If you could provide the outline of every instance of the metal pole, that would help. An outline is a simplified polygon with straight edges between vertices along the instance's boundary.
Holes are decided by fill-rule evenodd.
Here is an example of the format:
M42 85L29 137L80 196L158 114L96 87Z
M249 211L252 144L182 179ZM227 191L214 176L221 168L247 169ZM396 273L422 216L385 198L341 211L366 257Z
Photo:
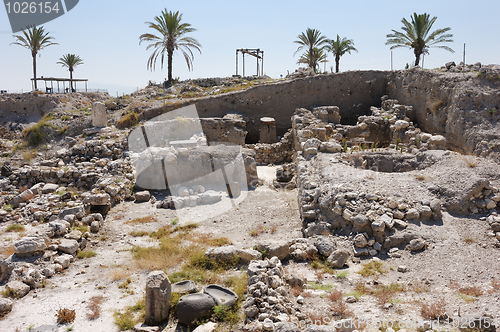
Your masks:
M261 76L259 74L259 55L260 51L261 50L257 49L257 56L256 58L257 62L256 60L257 68L257 77Z
M261 68L262 76L264 76L264 51L262 51L262 59Z
M466 59L466 44L464 43L463 61L462 73L464 74L465 65L466 61L465 63Z
M238 50L236 50L236 77L238 74Z
M391 71L393 71L393 52L391 49Z
M246 53L242 52L243 62L243 77L245 77L245 54Z

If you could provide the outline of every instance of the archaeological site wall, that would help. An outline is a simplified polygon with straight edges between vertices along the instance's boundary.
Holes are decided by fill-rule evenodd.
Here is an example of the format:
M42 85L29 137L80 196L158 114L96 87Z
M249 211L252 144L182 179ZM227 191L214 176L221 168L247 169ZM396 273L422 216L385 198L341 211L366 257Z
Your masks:
M321 75L259 86L253 87L248 90L200 99L195 103L200 117L222 117L228 113L237 113L247 118L247 143L258 143L259 135L260 118L268 116L276 119L277 136L283 136L291 126L291 118L296 108L326 105L335 105L340 107L342 119L347 123L355 124L358 116L369 113L371 105L380 105L380 97L385 94L387 83L387 72L375 71L366 71L362 72L350 72L333 75ZM143 119L151 119L173 107L168 106L163 108L150 110L144 113ZM175 108L187 105L189 101L175 106Z

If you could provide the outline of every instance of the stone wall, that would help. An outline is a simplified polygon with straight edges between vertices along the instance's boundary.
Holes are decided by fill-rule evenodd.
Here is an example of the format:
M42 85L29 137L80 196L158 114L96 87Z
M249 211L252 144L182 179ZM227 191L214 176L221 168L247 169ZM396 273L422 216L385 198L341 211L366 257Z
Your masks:
M363 72L349 72L338 74L321 75L293 80L280 81L276 83L253 87L248 90L199 99L196 103L198 113L201 118L212 117L222 117L228 113L238 113L250 119L247 123L247 143L255 143L259 141L260 118L267 116L275 118L278 136L283 136L291 126L291 118L295 109L299 107L309 107L317 105L338 105L343 112L341 115L346 123L355 123L359 115L368 114L372 105L380 105L380 97L385 94L387 82L387 72L371 71ZM164 107L148 110L141 116L141 120L148 120L168 111L188 105L191 102L187 101L174 105L168 105Z
M419 69L395 72L389 76L387 92L391 98L398 99L402 104L414 106L415 113L411 121L416 121L422 130L435 134L441 134L447 138L447 148L464 153L486 156L491 154L500 160L498 156L500 152L500 82L500 74L490 75L496 70L483 67L481 76L476 73L457 74L426 71Z
M18 122L38 122L45 114L60 110L79 108L85 105L89 106L92 101L101 101L109 98L109 95L101 93L79 93L65 94L25 93L23 94L6 94L0 95L0 123L9 121Z
M279 164L293 161L292 160L293 154L293 145L291 132L287 132L281 140L282 141L272 144L267 144L263 143L251 144L247 145L247 147L255 151L255 161L258 163L263 165L268 164Z

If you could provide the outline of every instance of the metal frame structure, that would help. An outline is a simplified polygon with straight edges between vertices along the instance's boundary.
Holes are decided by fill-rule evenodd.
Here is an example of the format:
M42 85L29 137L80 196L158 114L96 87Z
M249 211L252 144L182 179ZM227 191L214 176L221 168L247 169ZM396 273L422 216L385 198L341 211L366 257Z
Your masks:
M240 51L241 52L243 61L243 77L245 77L245 54L247 54L256 58L257 62L257 76L263 76L264 74L264 51L259 49L237 49L236 52L236 76L238 76L238 71L239 67L238 62L239 56L238 56ZM261 60L261 63L259 67L259 64L259 60Z
M46 92L49 93L54 92L54 87L53 83L57 81L57 89L58 93L60 93L60 89L59 82L63 82L63 92L70 92L71 87L71 83L70 84L68 88L66 88L65 82L70 82L75 82L75 92L76 90L76 82L85 82L85 89L86 93L88 90L87 83L88 83L88 79L79 79L57 78L46 78L40 77L42 78L36 78L37 81L44 81L45 83ZM34 80L36 79L31 78L32 84L32 88L34 91ZM50 82L50 87L47 87L47 82Z

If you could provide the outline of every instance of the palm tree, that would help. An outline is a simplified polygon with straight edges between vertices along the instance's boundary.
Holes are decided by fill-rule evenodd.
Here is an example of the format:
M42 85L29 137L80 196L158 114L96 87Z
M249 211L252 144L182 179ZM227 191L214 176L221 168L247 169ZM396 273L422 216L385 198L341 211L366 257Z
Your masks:
M306 48L306 52L301 56L301 59L299 59L299 63L305 63L300 60L308 58L308 67L315 70L317 63L314 62L318 54L313 54L319 52L319 50L322 50L328 39L324 36L321 36L321 32L315 29L307 28L305 33L303 32L297 36L298 40L293 42L300 45L294 54L294 55L302 49Z
M61 64L63 67L67 67L70 73L70 81L71 91L74 92L76 91L73 88L73 74L74 68L79 65L83 65L83 60L77 55L68 53L61 57L57 63L57 64Z
M314 47L312 51L312 53L306 52L301 56L297 63L302 63L306 64L311 68L317 73L319 69L319 63L320 63L326 62L327 56L327 54L325 53L323 48Z
M168 72L168 82L172 83L172 60L174 51L181 50L187 64L188 70L192 70L192 63L194 59L194 55L191 47L201 53L201 45L195 38L184 36L188 33L196 31L189 23L182 23L182 14L164 9L160 16L154 16L154 22L145 22L152 29L160 35L149 33L142 34L140 37L140 44L143 42L150 42L146 49L154 49L154 50L148 61L147 65L148 69L154 70L156 65L156 60L161 56L161 68L163 68L165 53L167 54Z
M351 54L351 51L359 52L354 46L354 43L352 39L348 39L344 37L341 40L338 34L336 40L328 40L326 47L327 51L332 53L335 57L336 69L336 73L340 72L339 71L339 66L340 58L346 53Z
M57 45L57 43L53 42L54 38L49 36L49 32L45 32L43 25L38 28L36 26L32 26L22 31L22 35L14 35L13 37L18 40L10 44L19 45L26 48L30 50L32 55L33 61L34 89L37 90L36 69L36 56L40 50L48 46Z
M409 23L404 17L401 22L403 23L402 32L398 31L392 30L393 33L387 35L387 40L386 45L392 45L391 50L396 48L403 47L413 48L415 56L415 66L418 66L420 61L420 56L429 48L434 47L441 48L454 53L454 50L447 46L437 44L453 42L452 38L452 34L447 33L451 28L447 27L442 29L438 29L430 33L430 31L437 17L430 18L430 15L426 13L418 15L414 13Z

